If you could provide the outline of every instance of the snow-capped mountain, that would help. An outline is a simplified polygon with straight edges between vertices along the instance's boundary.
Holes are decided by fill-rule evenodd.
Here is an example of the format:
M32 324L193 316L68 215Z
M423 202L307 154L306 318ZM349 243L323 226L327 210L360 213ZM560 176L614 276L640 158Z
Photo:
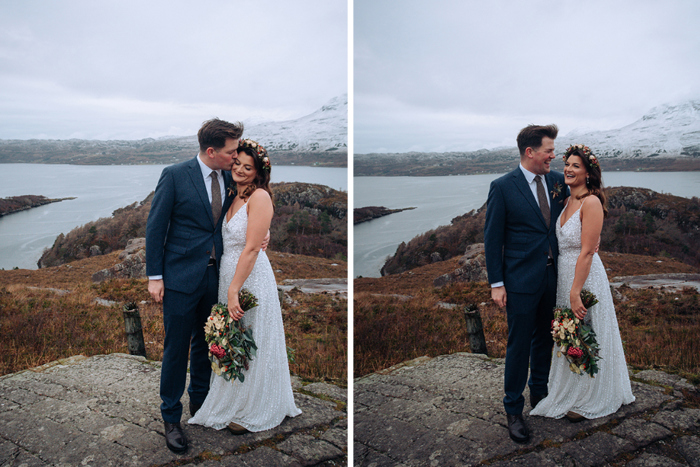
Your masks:
M618 129L599 132L585 132L573 131L566 135L557 137L556 145L559 152L563 153L570 144L582 143L587 145L597 154L611 158L664 157L700 157L700 100L693 100L677 105L663 105L653 108L645 115L633 123Z
M345 94L332 99L318 110L309 115L294 120L279 122L268 122L247 126L244 133L244 137L249 137L258 141L269 150L300 151L309 152L347 150L348 102L348 96Z
M199 150L197 135L131 140L0 140L0 163L25 162L82 164L105 164L172 163L188 159ZM257 140L270 151L285 151L288 157L287 163L300 163L293 158L303 153L316 153L315 162L321 162L328 158L346 162L342 155L347 153L348 98L346 93L332 99L318 110L309 115L293 120L280 122L268 122L247 125L243 136Z
M265 122L255 124L245 125L244 138L250 138L259 142L269 151L319 152L328 151L347 151L348 99L347 93L330 100L318 110L310 114L294 120ZM190 144L194 150L198 149L197 136L170 137L159 138L159 142L178 141L183 144Z

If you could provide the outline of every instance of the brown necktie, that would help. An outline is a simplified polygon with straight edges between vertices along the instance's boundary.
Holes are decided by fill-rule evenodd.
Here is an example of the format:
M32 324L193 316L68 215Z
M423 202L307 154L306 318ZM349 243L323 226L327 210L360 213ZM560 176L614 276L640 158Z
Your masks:
M222 204L220 186L218 178L216 171L212 171L211 175L212 181L211 187L212 191L212 197L211 206L214 221L216 224L221 214Z
M211 185L212 195L212 200L211 205L212 213L215 225L216 225L221 215L222 207L222 202L221 195L220 186L218 178L216 171L212 171L211 174L212 181ZM215 247L215 243L212 247L211 257L216 259Z
M537 175L535 178L537 184L537 188L538 200L541 212L545 220L546 224L549 229L550 225L550 209L547 200L541 176Z
M550 209L547 200L542 180L542 176L538 175L535 178L537 185L537 190L539 205L547 226L549 229L550 225ZM548 247L548 258L554 258L550 247Z

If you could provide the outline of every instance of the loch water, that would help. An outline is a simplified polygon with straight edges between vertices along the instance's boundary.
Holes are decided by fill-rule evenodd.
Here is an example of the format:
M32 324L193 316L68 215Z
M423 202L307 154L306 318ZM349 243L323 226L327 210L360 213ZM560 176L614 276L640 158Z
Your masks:
M9 269L16 267L27 269L36 269L38 260L45 249L53 245L55 238L61 233L65 234L74 228L104 217L110 217L115 210L143 200L154 190L165 165L121 165L99 166L53 164L0 164L0 198L24 195L41 195L51 198L76 198L54 203L0 217L0 268ZM272 170L272 182L301 182L322 184L338 190L347 191L347 168L335 168L291 166L275 166Z
M448 225L453 218L479 208L486 202L490 183L504 174L420 177L355 177L353 181L354 207L383 206L393 209L412 207L417 209L403 211L359 224L354 227L354 257L353 277L379 277L381 268L388 257L393 255L401 242L407 242L418 235L442 225ZM687 197L700 196L700 172L612 172L603 174L604 186L624 186L648 188L658 192Z

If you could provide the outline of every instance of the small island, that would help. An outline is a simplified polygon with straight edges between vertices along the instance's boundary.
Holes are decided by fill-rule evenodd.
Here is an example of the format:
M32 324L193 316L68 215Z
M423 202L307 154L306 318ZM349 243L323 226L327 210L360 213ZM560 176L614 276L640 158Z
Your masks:
M354 210L354 224L358 224L364 222L391 214L407 210L417 209L415 207L411 207L396 209L389 209L385 207L381 206L366 206L368 207L356 208Z
M75 199L75 197L70 197L53 199L40 195L24 195L20 196L16 196L0 199L0 217L13 213L26 210L59 201Z

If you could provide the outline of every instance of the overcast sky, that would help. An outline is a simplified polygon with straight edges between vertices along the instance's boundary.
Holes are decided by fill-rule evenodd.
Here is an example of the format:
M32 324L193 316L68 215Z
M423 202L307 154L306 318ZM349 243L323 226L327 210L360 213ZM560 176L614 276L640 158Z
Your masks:
M528 124L558 123L561 136L575 129L606 130L629 125L654 106L700 98L700 2L692 0L618 0L614 1L544 0L474 0L354 0L354 139L355 153L424 151L435 152L514 146L517 132Z
M122 0L104 1L82 0L0 0L0 139L54 138L125 139L195 134L204 120L214 117L251 122L297 118L312 113L334 97L347 92L347 0L295 0L290 2L271 0Z

